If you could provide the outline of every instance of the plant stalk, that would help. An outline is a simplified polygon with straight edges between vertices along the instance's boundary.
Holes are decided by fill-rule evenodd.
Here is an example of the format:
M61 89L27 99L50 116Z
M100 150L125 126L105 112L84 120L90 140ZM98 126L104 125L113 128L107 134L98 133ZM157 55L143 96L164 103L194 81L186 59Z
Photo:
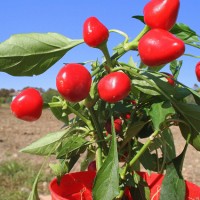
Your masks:
M152 143L152 142L157 135L158 135L159 131L157 129L156 131L152 133L152 134L147 141L143 146L133 158L129 163L127 163L122 172L120 175L121 179L124 180L125 180L125 178L128 168L130 168L134 165L137 160L138 162L138 160L149 147ZM117 199L121 199L123 197L124 191L121 190L119 195L118 195Z

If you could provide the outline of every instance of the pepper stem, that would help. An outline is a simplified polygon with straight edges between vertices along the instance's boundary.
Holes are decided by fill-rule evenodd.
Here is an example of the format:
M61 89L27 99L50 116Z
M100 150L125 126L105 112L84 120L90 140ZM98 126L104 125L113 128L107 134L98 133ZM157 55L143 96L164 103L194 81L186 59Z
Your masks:
M104 67L108 73L110 73L113 67L112 64L112 60L109 53L107 46L107 42L106 44L107 41L103 43L98 47L102 52L103 53L106 60L106 65L105 63Z

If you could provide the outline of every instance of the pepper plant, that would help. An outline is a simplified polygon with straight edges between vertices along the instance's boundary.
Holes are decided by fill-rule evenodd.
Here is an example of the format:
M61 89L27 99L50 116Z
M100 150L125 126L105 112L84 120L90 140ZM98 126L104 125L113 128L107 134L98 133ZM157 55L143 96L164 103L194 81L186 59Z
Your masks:
M104 58L101 62L95 58L90 63L90 71L85 66L89 62L75 63L67 63L61 69L55 79L60 96L54 96L50 102L43 102L43 108L48 108L57 119L62 121L64 125L62 129L52 133L48 133L43 137L21 150L23 152L48 157L52 155L59 161L55 164L49 164L59 181L65 173L69 173L80 157L84 155L80 170L95 169L97 173L93 188L93 198L100 200L122 199L126 194L126 189L135 188L132 198L142 186L145 181L138 179L138 172L142 166L149 172L166 173L162 186L160 199L172 199L184 199L185 193L185 183L181 171L187 147L191 144L198 152L200 148L200 94L177 80L182 66L182 55L196 56L184 53L188 45L196 48L200 48L199 36L189 26L176 22L180 1L163 1L152 0L144 7L144 16L132 16L145 24L143 29L131 42L127 33L114 29L109 30L97 17L88 17L83 25L83 39L75 40L56 33L41 34L37 33L14 35L0 45L0 70L14 76L32 76L44 73L69 51L79 45L86 43L89 48L96 48L100 50ZM28 121L37 120L41 113L41 97L32 88L27 91L22 91L21 96L15 98L11 105L12 112L20 119ZM186 142L181 155L176 154L171 126L178 126ZM113 32L122 35L122 42L117 46L113 47L113 52L106 47ZM137 52L140 59L140 63L135 63L131 57L128 62L121 61L121 57L128 52ZM38 177L36 177L29 200L38 199L37 186ZM194 97L196 104L189 104L186 99L189 95ZM145 186L143 197L149 200L149 188ZM165 65L169 66L171 74L162 71ZM161 9L155 9L158 5Z

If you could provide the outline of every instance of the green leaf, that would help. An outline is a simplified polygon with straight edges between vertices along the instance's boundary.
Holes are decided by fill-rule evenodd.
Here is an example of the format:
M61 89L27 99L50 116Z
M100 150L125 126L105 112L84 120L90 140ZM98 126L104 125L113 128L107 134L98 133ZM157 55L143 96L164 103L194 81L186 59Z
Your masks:
M68 155L68 154L72 153L72 152L80 149L80 148L89 144L89 142L85 140L85 139L81 137L76 135L71 135L73 136L68 137L63 140L61 145L60 146L57 151L58 151L57 154L57 158L60 158L64 156L67 157Z
M127 130L126 133L126 134L120 147L121 148L123 148L133 137L137 136L140 131L141 131L144 126L145 126L146 122L141 121L137 121L139 122L136 122L132 124L129 125Z
M89 148L87 151L87 153L84 159L81 163L81 167L80 171L85 171L87 168L90 162L93 162L91 161L95 160L95 154L92 150L91 152Z
M178 23L180 24L175 24L173 28L172 27L171 32L181 39L187 44L194 47L199 48L200 48L200 42L199 37L196 33L196 32L186 25L182 23Z
M146 23L144 21L144 17L139 15L134 15L136 16L132 16L132 18L136 19L142 22L142 23Z
M128 102L124 102L120 101L120 102L115 103L113 109L115 112L121 113L125 113L130 112L130 111L133 107L133 106L130 102L126 101Z
M50 163L49 165L52 170L54 175L57 177L58 183L60 182L62 176L68 172L68 166L66 164L65 160L62 160L61 162L53 164Z
M102 166L98 172L95 179L93 190L93 196L94 200L110 200L115 198L119 193L119 178L118 163L117 144L116 135L114 132L112 135L112 141L108 156L107 157Z
M167 117L172 114L175 114L175 112L171 104L169 103L171 102L158 102L160 103L156 103L152 104L151 109L150 108L149 114L152 120L154 127L156 130L160 130L160 125L161 127L162 123L164 123Z
M139 79L141 78L136 77L135 76L133 80L132 78L132 83L134 87L135 88L146 94L154 96L159 95L161 94L152 86L144 80Z
M139 159L141 163L145 169L153 171L157 171L158 169L157 158L156 154L152 154L148 151L150 150L148 148L140 157ZM141 146L142 148L142 145Z
M51 111L56 118L61 121L65 123L66 124L70 123L69 122L68 114L66 113L66 109L64 109L60 106L53 106L53 104L51 103L58 103L60 102L60 98L56 96L55 95L52 99L52 101L49 105L51 110Z
M32 188L32 189L27 200L40 200L38 193L37 187L38 185L39 178L41 174L42 170L44 167L46 163L47 159L46 158L42 165L36 177L35 178ZM50 154L46 157L48 158Z
M182 103L183 102L177 102L177 106L178 106L180 111L179 111L180 113L183 117L191 126L199 135L200 133L200 117L199 119L200 113L200 106L198 105Z
M177 79L178 76L181 68L182 67L182 63L184 62L181 61L175 60L171 62L170 65L170 69L174 77L174 79Z
M160 200L185 200L185 182L183 178L179 176L179 174L176 169L174 165L175 164L171 164L167 166L166 173L162 183L160 196Z
M37 187L38 183L39 176L37 176L32 187L32 189L29 195L28 200L40 200L38 193Z
M68 130L69 129L67 129L57 132L50 133L46 135L38 140L34 142L28 146L20 150L22 152L39 155L49 155L49 152L55 153L56 149L57 149L61 142L61 139L67 134Z
M192 88L187 88L191 93L192 94L194 98L196 103L199 105L200 105L200 94L194 90L190 89Z
M190 137L189 143L198 151L200 151L200 133L196 131L192 128L191 127L191 132L189 128L186 124L182 123L179 123L179 127L181 131L181 133L185 140L187 140L189 134L191 134L191 139Z
M70 157L70 159L68 165L68 170L71 171L71 170L77 162L80 157L80 153L78 151L77 154Z
M149 82L146 81L141 79L138 77L134 77L134 79L132 81L133 86L145 94L156 96L161 95L161 93L154 87L156 86L160 88L164 92L169 95L171 95L178 99L183 98L188 95L189 95L189 92L185 90L184 93L182 88L177 86L171 86L167 81L167 80L162 74L148 71L141 74L142 75L147 79L148 79ZM151 83L151 84L149 83L150 81Z
M55 33L48 33L44 34L36 33L32 33L30 34L19 34L11 36L9 39L0 44L0 71L5 72L14 76L30 76L42 74L44 72L48 69L60 59L71 49L79 44L83 43L83 40L72 40L62 35Z
M160 88L161 90L169 96L170 95L175 96L177 92L178 94L179 92L179 87L175 86L177 87L172 86L168 83L166 78L161 74L159 74L151 72L147 72L143 73L144 76L155 85L154 87L148 83L145 83L149 85L149 88L153 88L151 90L157 91L157 95L161 95L155 88L155 87L156 86ZM144 86L145 88L145 85Z
M164 159L166 163L168 163L172 161L176 156L175 144L174 143L173 136L170 129L166 129L161 133L162 145L162 153L165 159Z
M134 199L143 200L150 200L150 189L146 181L139 175L135 172L133 176L134 176L134 181L136 185L135 186L137 187L132 187L130 190L130 192L132 196Z

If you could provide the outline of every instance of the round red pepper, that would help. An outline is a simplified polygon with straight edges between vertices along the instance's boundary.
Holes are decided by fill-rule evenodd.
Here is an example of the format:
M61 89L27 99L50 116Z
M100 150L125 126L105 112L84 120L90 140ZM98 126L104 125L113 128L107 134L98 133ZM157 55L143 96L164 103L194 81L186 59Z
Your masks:
M152 28L159 28L167 30L169 30L173 27L175 23L177 18L180 5L180 4L179 0L151 0L150 2L146 4L143 11L144 15L144 20L147 25Z
M196 76L198 81L200 82L200 63L199 61L196 65L195 70Z
M11 110L14 115L18 118L25 121L34 121L40 118L40 117L42 113L43 104L43 100L41 95L39 91L33 88L28 88L24 90L21 93L15 97L11 104Z
M105 26L95 17L90 17L84 22L83 29L83 37L84 41L88 46L93 47L97 47L108 40L109 34L109 32L106 26Z
M139 42L138 49L142 62L148 66L158 66L166 64L176 59L182 55L183 54L185 50L185 46L184 42L180 39L174 36L174 35L167 31L162 29L153 29L148 32L141 38Z
M130 79L125 73L121 72L113 72L105 76L99 81L98 86L98 91L100 98L107 102L112 103L118 102L128 96L129 93L131 89L131 83Z
M88 95L89 94L92 80L92 78L89 72L84 66L80 64L70 63L71 64L66 64L59 72L56 78L56 84L58 91L67 101L74 102L78 102L86 98Z
M122 128L122 120L120 118L116 118L115 120L114 118L114 126L116 134L119 134L121 132ZM108 120L105 125L105 128L108 134L111 134L111 120Z

